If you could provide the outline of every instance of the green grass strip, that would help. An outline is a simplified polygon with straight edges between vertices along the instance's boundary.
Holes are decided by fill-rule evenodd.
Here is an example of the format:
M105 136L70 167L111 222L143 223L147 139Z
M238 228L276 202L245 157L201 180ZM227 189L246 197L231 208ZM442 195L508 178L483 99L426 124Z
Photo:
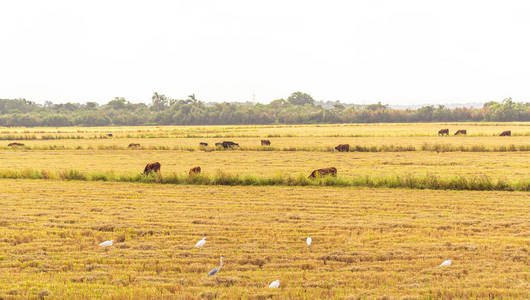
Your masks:
M530 191L530 179L515 181L509 181L501 179L492 179L486 176L466 177L462 176L450 177L442 177L434 175L417 176L411 175L376 176L334 177L325 177L310 179L302 174L296 176L286 175L264 176L232 174L220 171L214 174L204 174L192 176L174 173L159 175L155 174L147 176L140 174L116 174L112 172L103 173L99 172L89 173L75 170L50 171L46 170L23 169L25 170L0 170L0 178L7 179L32 179L92 181L126 182L160 184L213 185L244 186L325 186L348 187L395 188L420 189L449 190L498 191Z

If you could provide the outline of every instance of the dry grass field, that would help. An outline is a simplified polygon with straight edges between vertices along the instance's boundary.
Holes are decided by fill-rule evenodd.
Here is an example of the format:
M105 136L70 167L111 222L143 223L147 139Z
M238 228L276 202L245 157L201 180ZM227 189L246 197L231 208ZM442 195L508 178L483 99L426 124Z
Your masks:
M34 298L61 299L105 298L110 299L212 299L216 298L269 299L530 299L530 192L435 190L308 186L230 186L84 181L53 178L48 180L0 179L0 299ZM314 168L337 166L339 177L404 175L472 178L485 177L513 182L530 180L530 123L448 123L444 124L367 124L280 126L198 126L78 128L0 128L0 173L39 170L43 173L73 170L92 173L139 174L147 162L158 161L162 163L162 176L185 175L191 167L200 166L207 176L223 171L232 174L268 177L282 175L307 177ZM227 150L197 147L199 142L214 143L228 139L241 144L241 149ZM378 148L378 152L330 152L339 143ZM468 136L436 136L440 128L468 129ZM212 278L205 274L218 264L220 255L226 256L221 272ZM112 239L117 243L107 248L98 247L99 242ZM262 149L259 139L271 139L272 148ZM201 249L194 248L195 242L207 236L207 244ZM269 289L268 284L277 279L281 281L280 289ZM450 267L438 267L446 258L454 260ZM505 130L512 130L512 137L494 136ZM128 143L141 143L140 149L127 149ZM22 142L26 147L7 147L10 142ZM310 248L304 243L307 236L314 238Z
M211 145L224 140L232 140L237 142L243 147L253 150L260 147L260 139L270 139L273 148L286 149L298 148L312 150L326 150L340 144L349 143L350 145L369 146L395 145L406 146L413 146L419 149L423 145L449 145L455 147L461 146L470 147L478 145L488 148L501 146L520 145L530 146L530 136L497 137L493 136L446 136L442 137L436 136L408 136L398 137L394 136L384 137L314 137L310 136L300 137L235 137L177 138L173 137L165 138L156 137L150 138L141 138L117 137L108 138L104 137L93 139L64 139L34 140L25 140L21 142L30 147L41 148L54 146L59 148L74 149L81 147L85 150L88 146L95 150L99 148L105 148L109 150L115 149L126 149L130 143L140 143L143 148L166 147L170 149L180 147L192 150L199 150L199 142L205 142ZM0 149L8 150L7 145L15 140L0 141Z
M493 122L467 123L460 123L385 123L353 124L327 124L305 125L266 125L244 126L235 125L225 126L148 126L126 127L70 127L48 128L0 128L0 135L57 135L99 136L111 133L116 137L125 137L129 135L144 135L148 137L164 136L183 137L205 137L209 136L252 137L318 137L341 136L345 137L368 136L390 137L395 136L436 136L439 129L444 128L449 128L452 135L457 129L466 129L469 136L495 136L506 130L511 130L513 135L530 135L530 123L524 122L507 122L497 123Z
M473 192L297 187L241 187L177 186L117 183L0 180L2 201L0 231L0 296L8 298L48 295L52 298L114 298L247 298L258 299L373 298L385 296L392 298L528 298L530 291L530 214L530 200L527 193L505 192ZM208 278L205 273L218 264L219 255L226 256L225 265L216 277ZM117 241L113 247L102 249L97 243L111 239ZM278 278L282 284L278 290L268 289L268 284ZM207 236L207 244L201 249L194 249L194 243ZM454 261L450 267L438 267L446 258ZM306 236L314 238L311 247L305 245Z
M215 174L219 169L234 173L262 175L270 176L284 173L296 175L300 174L307 175L316 168L335 166L341 176L365 175L378 176L406 174L420 175L433 174L443 177L454 176L480 176L484 175L494 178L516 179L527 178L530 173L530 152L485 152L450 152L446 153L424 152L341 153L289 152L261 151L222 151L208 152L128 150L70 151L58 150L54 151L4 151L0 157L0 169L10 169L21 170L29 168L51 170L64 170L73 169L92 172L99 171L136 174L142 172L146 162L159 161L162 165L162 174L174 172L185 175L191 167L200 166L205 174Z

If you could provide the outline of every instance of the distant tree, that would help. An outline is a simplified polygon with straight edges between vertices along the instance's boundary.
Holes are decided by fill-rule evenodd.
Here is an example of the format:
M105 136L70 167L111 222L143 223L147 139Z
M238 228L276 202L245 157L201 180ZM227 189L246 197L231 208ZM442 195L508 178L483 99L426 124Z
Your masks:
M96 109L98 107L98 103L94 102L87 102L86 104L86 108L89 109Z
M436 106L430 105L415 109L398 110L390 108L380 102L364 106L345 105L337 101L316 102L310 95L295 91L287 100L277 99L268 104L238 103L206 103L198 100L193 93L184 100L176 100L157 93L153 94L151 105L140 103L133 104L118 96L101 107L96 102L88 102L83 105L76 103L54 104L47 102L43 105L24 99L0 99L0 126L72 126L145 125L199 125L244 124L299 124L322 123L379 122L404 122L497 121L530 121L530 103L516 102L508 97L501 102L489 101L481 109L467 108L450 109L442 105Z
M304 105L308 104L313 105L315 101L309 94L303 93L298 91L293 93L287 98L287 102L294 105Z
M188 97L187 101L190 103L191 103L195 104L199 102L196 98L195 94L190 94L192 95L188 95Z
M45 116L43 120L43 125L48 126L56 127L65 126L70 126L73 124L72 123L68 116L61 114L54 114L46 116Z
M169 106L169 101L165 95L159 94L156 92L155 91L152 97L152 108L156 111L161 111L166 110Z
M107 102L107 106L111 107L111 108L116 110L120 110L125 108L127 104L127 101L122 97L116 97L108 103Z
M345 106L344 105L340 103L337 103L333 105L334 109L337 110L344 110L345 108Z
M388 106L387 105L383 105L381 102L377 102L379 103L367 105L366 108L368 110L373 111L384 110L388 108Z
M417 121L424 120L429 122L432 121L433 117L434 110L434 106L430 105L431 106L424 106L420 108L415 112L416 116Z
M272 108L276 108L276 109L280 108L284 106L289 103L286 100L282 99L276 99L278 100L274 100L269 103L268 106Z

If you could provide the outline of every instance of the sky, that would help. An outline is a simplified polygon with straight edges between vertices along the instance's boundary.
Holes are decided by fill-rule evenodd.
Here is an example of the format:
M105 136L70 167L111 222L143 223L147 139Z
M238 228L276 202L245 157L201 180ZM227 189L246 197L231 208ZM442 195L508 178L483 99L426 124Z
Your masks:
M24 98L42 103L46 100L58 103L95 101L103 104L116 97L123 97L132 102L149 102L154 91L179 100L194 92L198 99L206 101L253 101L267 103L272 100L286 97L294 91L310 93L317 100L339 100L350 103L421 104L441 104L498 101L510 96L517 101L530 101L530 1L464 1L410 1L310 1L192 0L186 1L83 1L59 0L37 1L0 1L0 98Z

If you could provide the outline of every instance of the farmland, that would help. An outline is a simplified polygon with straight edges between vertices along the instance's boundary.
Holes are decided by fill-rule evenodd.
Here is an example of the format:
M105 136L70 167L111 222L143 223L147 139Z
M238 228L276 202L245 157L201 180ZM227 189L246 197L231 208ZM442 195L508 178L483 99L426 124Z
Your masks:
M497 296L523 298L529 291L529 237L530 227L528 194L504 192L465 192L285 187L240 187L152 186L143 184L21 181L9 182L2 180L2 204L1 281L0 294L25 296L47 293L60 298L106 296L120 298L150 296L234 296L253 297L284 296L298 298L361 296L390 296L480 297ZM204 273L217 264L220 253L226 256L226 265L217 278L206 278ZM119 241L113 249L98 249L97 244L107 238ZM274 279L280 279L283 285L277 292L265 288ZM454 266L444 270L437 267L446 258L453 258ZM194 243L205 235L208 243L203 249L193 249ZM304 242L306 236L312 236L314 241L310 250Z
M530 193L526 191L468 191L423 189L310 186L224 186L217 184L159 184L155 181L137 182L112 182L72 180L58 176L41 176L32 179L0 179L0 298L48 297L53 298L250 298L254 299L377 298L528 298L530 294ZM205 177L220 173L262 178L281 176L306 177L313 169L331 166L338 168L339 180L362 176L436 176L440 178L488 178L510 182L528 182L530 178L530 123L447 123L443 124L375 124L251 126L0 128L0 173L37 171L41 173L72 171L138 176L147 162L158 161L162 164L162 178L186 175L190 167L201 166ZM467 129L468 136L437 136L439 128ZM226 256L224 268L214 277L205 277L206 273L218 264L220 255ZM225 140L237 141L242 147L226 150L210 145ZM331 152L339 142L357 146L359 151ZM201 237L208 237L202 250L192 247ZM99 242L114 239L116 245L106 248L98 247ZM268 289L268 284L277 279L281 281L280 289ZM453 259L453 265L445 268L438 267L445 259ZM271 139L271 147L260 147L260 139ZM512 130L512 137L498 137L503 130ZM10 142L22 142L24 147L7 147ZM307 236L314 238L310 248L304 243ZM142 147L129 149L128 143L139 143ZM199 148L198 142L208 142L210 146Z

